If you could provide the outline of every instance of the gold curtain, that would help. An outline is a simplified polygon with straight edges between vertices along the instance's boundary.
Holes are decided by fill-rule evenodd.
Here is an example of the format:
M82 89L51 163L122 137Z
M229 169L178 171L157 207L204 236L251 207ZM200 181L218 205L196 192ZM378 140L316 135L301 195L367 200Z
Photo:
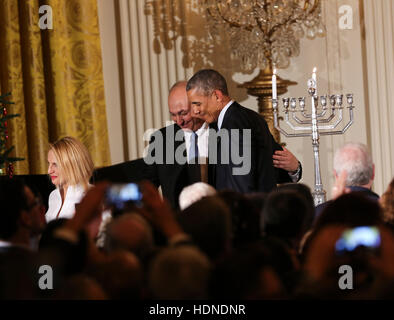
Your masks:
M8 108L9 113L18 113L22 116L9 120L9 144L16 146L13 155L27 159L15 163L15 174L35 174L47 172L47 155L48 143L67 135L75 136L87 146L97 167L110 164L105 105L100 41L96 0L0 0L0 7L0 89L1 93L12 92L11 100L16 103ZM53 29L40 30L39 25L39 9L41 5L49 5L52 9Z

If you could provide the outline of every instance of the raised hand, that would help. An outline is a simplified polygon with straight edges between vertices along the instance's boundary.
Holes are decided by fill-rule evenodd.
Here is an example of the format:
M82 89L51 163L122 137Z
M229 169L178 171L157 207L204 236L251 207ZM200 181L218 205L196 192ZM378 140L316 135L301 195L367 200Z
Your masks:
M160 195L155 186L151 183L147 181L142 181L140 185L143 195L142 202L143 200L144 208L140 212L141 214L164 233L167 237L169 239L176 234L183 233L182 229L178 223L175 218L174 213L166 199L162 199Z

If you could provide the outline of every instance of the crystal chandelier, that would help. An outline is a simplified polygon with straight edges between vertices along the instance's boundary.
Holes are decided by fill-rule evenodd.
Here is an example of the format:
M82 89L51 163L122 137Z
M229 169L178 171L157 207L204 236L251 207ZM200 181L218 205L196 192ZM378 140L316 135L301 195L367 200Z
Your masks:
M210 32L214 40L219 43L223 40L223 35L228 35L233 57L240 61L242 68L246 71L254 70L257 66L261 71L272 64L277 68L287 68L290 63L290 58L300 54L300 39L306 34L307 39L312 39L316 36L325 36L325 27L321 20L321 8L319 0L201 0L206 12L207 21Z
M324 37L326 30L321 18L321 0L145 0L145 15L152 15L154 31L153 48L155 53L160 54L162 45L166 50L171 50L180 37L180 48L183 54L182 64L185 68L192 67L196 70L209 67L221 70L230 69L234 71L252 73L257 67L261 71L254 79L238 86L246 89L248 94L257 97L259 113L265 118L276 141L280 143L280 135L278 130L274 127L272 105L272 77L273 67L280 69L288 68L291 58L300 55L300 39L305 36L309 39L313 39L317 36ZM277 94L281 95L287 92L287 87L298 83L277 76Z

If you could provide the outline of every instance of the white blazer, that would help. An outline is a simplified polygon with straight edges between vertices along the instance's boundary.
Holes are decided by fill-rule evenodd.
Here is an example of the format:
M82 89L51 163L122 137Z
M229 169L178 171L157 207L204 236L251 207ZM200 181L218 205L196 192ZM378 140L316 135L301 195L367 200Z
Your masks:
M82 185L68 186L64 202L61 208L62 201L59 188L57 188L51 192L48 202L48 210L45 216L47 223L58 218L65 218L70 219L74 216L75 212L75 205L79 203L82 199L86 193ZM61 209L60 213L59 213L60 207ZM58 213L60 214L57 216Z

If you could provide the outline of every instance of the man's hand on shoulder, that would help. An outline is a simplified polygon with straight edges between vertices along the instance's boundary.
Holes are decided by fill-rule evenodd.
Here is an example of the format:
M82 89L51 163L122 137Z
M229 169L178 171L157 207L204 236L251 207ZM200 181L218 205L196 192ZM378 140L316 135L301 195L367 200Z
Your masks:
M281 169L283 169L291 173L291 172L295 172L298 170L299 162L298 160L290 151L283 147L283 150L276 150L273 156L273 163L274 167Z

